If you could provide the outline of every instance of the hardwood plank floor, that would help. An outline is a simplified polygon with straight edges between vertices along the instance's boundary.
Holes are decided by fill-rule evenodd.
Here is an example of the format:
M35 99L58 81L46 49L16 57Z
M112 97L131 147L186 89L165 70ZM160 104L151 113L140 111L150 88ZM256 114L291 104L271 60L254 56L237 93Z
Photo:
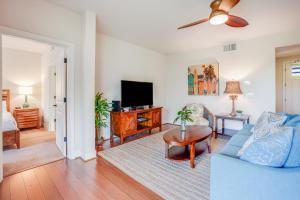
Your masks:
M116 200L158 200L162 199L160 196L136 181L102 158L98 156L96 159L86 162L82 161L81 159L71 160L65 159L45 165L10 176L6 177L0 185L0 194L1 200L45 199L48 200L52 199L81 200L91 199ZM112 145L109 141L104 142L103 147L96 150L99 151L120 145L118 137ZM146 133L128 139L127 142L148 136L150 134ZM172 125L164 125L163 130L173 127ZM153 130L153 134L154 134L160 131L157 129Z
M31 129L21 130L20 133L20 138L21 148L22 148L30 146L37 144L48 142L55 141L55 137L56 137L54 132L47 131L46 129L41 128L39 129ZM16 149L16 146L14 145L10 145L12 146L8 146L4 147L4 150L15 149Z
M98 158L87 162L82 161L81 159L71 160L64 159L56 162L19 173L5 178L3 182L0 185L0 200L16 200L47 199L51 200L55 199L78 200L94 199L113 200L154 200L162 199L162 198L150 190L134 180L103 159L99 157Z
M108 162L101 157L97 157L96 159L86 162L82 161L81 159L71 160L65 159L58 161L6 177L0 185L0 200L29 200L33 199L60 200L87 200L99 199L108 200L158 200L162 199L160 196L136 181ZM104 142L103 147L96 148L98 152L121 144L119 138L115 138L114 143L110 144L109 140ZM128 138L126 142L149 136L149 133L144 133L136 136ZM174 125L167 124L162 126L164 130L174 127ZM152 133L154 134L160 132L156 128ZM214 144L215 140L213 138L212 143Z
M105 140L102 146L100 146L96 148L97 152L114 147L121 145L120 142L120 138L116 137L115 136L114 141L111 145L110 140ZM143 132L145 133L136 134L138 135L131 136L125 139L125 143L145 137L149 136L150 134L147 132ZM165 124L163 125L162 126L162 131L172 128L176 127L176 125L170 124ZM152 130L151 135L153 134L160 133L159 128L156 128Z

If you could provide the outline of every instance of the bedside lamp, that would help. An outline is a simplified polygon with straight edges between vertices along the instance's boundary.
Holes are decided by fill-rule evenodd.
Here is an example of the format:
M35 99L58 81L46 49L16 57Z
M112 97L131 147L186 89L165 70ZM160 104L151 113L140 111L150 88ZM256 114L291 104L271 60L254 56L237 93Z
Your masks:
M225 94L229 94L229 96L232 101L232 113L231 111L230 116L236 116L235 103L236 99L237 101L238 95L238 94L242 94L242 92L240 88L240 82L238 81L227 81L226 83L226 87L224 92Z
M19 87L19 94L24 95L25 95L25 101L23 105L23 108L27 108L29 107L28 100L28 95L32 95L32 87Z

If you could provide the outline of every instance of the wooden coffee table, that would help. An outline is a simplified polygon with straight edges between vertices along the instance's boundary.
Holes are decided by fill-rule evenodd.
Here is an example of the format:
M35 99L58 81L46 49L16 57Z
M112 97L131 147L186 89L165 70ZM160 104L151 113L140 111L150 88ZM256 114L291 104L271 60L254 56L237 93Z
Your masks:
M165 142L165 157L172 160L190 160L190 164L191 168L195 168L195 157L203 153L207 147L210 154L211 152L211 143L212 131L211 127L194 125L195 126L188 126L184 138L181 132L180 127L168 131L164 134L163 138ZM201 141L206 141L205 144Z

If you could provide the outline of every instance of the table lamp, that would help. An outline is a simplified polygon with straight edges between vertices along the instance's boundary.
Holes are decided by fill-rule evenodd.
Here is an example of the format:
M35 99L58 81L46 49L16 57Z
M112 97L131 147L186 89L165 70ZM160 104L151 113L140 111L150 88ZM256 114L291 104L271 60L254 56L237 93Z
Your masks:
M230 116L236 116L235 103L236 99L237 101L238 95L238 94L242 94L242 92L240 88L240 82L238 81L227 81L226 83L226 87L224 92L225 94L229 94L230 99L232 100L232 110L230 114Z
M19 87L19 94L24 95L25 97L25 101L23 105L23 108L28 108L29 106L28 99L28 95L31 95L32 93L32 87L27 87L28 86L24 87Z

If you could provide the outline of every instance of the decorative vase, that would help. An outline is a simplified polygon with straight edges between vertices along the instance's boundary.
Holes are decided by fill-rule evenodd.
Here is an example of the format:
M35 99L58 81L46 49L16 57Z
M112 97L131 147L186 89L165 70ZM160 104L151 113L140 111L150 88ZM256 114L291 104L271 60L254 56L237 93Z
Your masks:
M181 131L186 131L186 123L185 122L181 122Z
M184 122L181 123L181 128L180 133L181 139L184 139L186 135L186 123Z

